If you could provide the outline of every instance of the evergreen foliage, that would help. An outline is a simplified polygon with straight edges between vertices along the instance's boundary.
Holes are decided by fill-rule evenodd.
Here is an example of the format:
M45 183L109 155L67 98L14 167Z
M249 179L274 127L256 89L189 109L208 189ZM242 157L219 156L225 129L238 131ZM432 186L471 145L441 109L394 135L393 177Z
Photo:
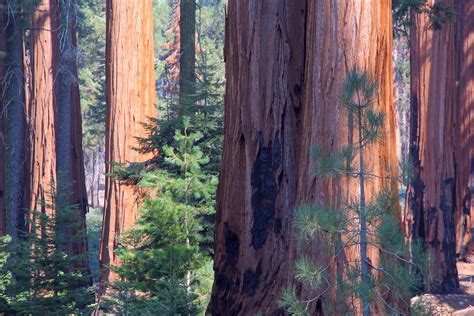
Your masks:
M280 303L291 315L308 315L309 305L321 298L329 291L337 291L338 299L348 305L341 308L351 313L353 302L361 302L360 311L365 315L369 315L372 308L377 309L383 314L405 314L410 307L409 299L413 291L417 289L421 283L421 275L425 265L421 248L415 244L410 247L406 244L399 220L397 200L387 188L380 188L379 192L368 202L365 190L366 183L376 178L395 180L389 175L379 175L371 173L364 158L367 146L383 141L384 114L373 107L378 84L371 79L366 72L350 71L344 82L341 100L348 114L349 122L348 126L353 128L356 140L338 151L329 153L318 145L313 151L315 177L351 178L358 183L358 194L349 198L345 205L337 209L314 203L306 203L295 210L293 226L298 238L307 244L322 236L330 246L323 248L330 260L325 266L320 266L304 256L295 263L295 279L307 288L318 290L319 295L307 301L300 302L294 288L284 290ZM371 262L367 254L368 247L378 250L380 258L378 262ZM355 261L342 260L349 249L358 249L359 253ZM335 280L330 274L333 266L337 261L344 273ZM333 306L328 302L326 306L328 314L334 314Z
M11 286L13 279L11 272L6 269L7 262L10 255L8 251L8 246L12 239L7 235L7 236L0 237L0 311L4 311L8 310L11 303L11 299L8 294L7 290L9 286Z
M175 146L174 132L183 128L183 116L192 117L189 128L194 131L198 131L204 136L198 141L203 151L211 161L203 167L207 171L217 175L220 162L221 145L223 141L223 116L224 72L222 52L223 48L223 24L219 22L224 20L224 4L220 1L197 1L197 31L198 51L196 55L196 72L195 95L189 96L182 99L183 104L179 104L177 81L171 68L177 66L170 63L169 58L177 48L172 45L164 45L172 41L172 32L161 31L154 37L157 41L156 49L158 77L157 81L159 117L150 119L144 126L149 132L149 136L141 141L141 147L137 149L142 152L162 153L164 146ZM170 0L167 5L162 1L156 0L155 7L161 11L155 13L155 18L162 23L166 20L162 15L176 9L177 1ZM158 154L153 162L154 166L165 169L169 166L165 163L163 155ZM167 21L169 30L173 28L173 19Z
M395 32L399 34L408 35L408 30L411 24L410 17L410 13L426 14L430 20L429 24L431 29L440 30L443 24L452 23L456 15L455 11L451 5L446 3L443 1L436 1L433 5L429 4L427 0L392 0L392 7Z
M81 314L91 312L94 302L94 289L91 285L91 278L88 267L83 264L88 253L75 254L74 246L82 241L86 233L81 224L78 206L68 205L61 210L57 209L57 195L51 193L56 212L56 216L50 216L43 212L47 203L43 201L39 208L30 212L29 229L15 245L11 245L8 254L3 249L0 253L0 265L2 265L2 278L0 289L4 289L1 295L1 311L8 313L24 315L54 315ZM62 230L70 232L64 236L58 233L57 222L67 226ZM50 210L52 205L47 205ZM8 257L6 264L4 259ZM67 244L67 248L62 247Z
M175 133L174 139L176 147L164 146L164 163L168 165L166 170L159 170L142 174L139 185L150 192L151 197L145 200L143 208L135 226L123 236L120 247L117 251L122 265L114 268L123 280L112 285L113 290L109 298L105 298L105 308L116 313L127 311L132 314L153 312L160 315L195 314L206 305L206 294L210 292L208 247L209 239L202 217L213 213L214 203L214 193L218 179L203 172L203 166L209 163L209 158L204 155L198 144L203 135L198 132L190 132L190 118L183 118L183 131Z
M96 146L104 146L106 101L105 90L105 6L105 1L101 0L84 0L79 2L77 11L78 15L78 38L80 50L78 59L79 81L79 85L81 88L81 105L84 123L83 126L84 130L83 145L86 151L96 150Z

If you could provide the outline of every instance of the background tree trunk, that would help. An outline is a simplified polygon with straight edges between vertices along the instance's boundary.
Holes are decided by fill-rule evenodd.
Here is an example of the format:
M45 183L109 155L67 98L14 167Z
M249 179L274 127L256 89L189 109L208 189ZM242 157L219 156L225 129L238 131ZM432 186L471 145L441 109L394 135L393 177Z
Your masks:
M77 4L75 0L68 0L61 2L60 10L53 12L59 21L60 43L59 47L60 53L60 63L56 73L58 82L55 90L57 109L56 150L57 191L56 204L58 212L73 207L78 214L79 226L76 228L64 229L64 227L71 227L71 225L63 225L62 221L67 221L67 218L57 217L57 233L61 236L68 236L62 240L59 236L59 246L64 248L74 255L78 255L87 252L87 235L83 234L78 242L68 242L79 232L86 229L87 193L85 186L85 180L84 161L82 147L82 124L77 69L77 44L75 24L76 20L76 10ZM88 268L88 260L86 255L79 268Z
M456 90L454 28L452 24L443 24L440 30L430 30L428 15L413 14L411 32L411 122L410 153L414 168L413 178L407 193L407 211L408 235L414 240L423 241L429 260L428 274L424 285L426 291L434 293L452 293L458 291L459 283L456 265L456 240L455 223L456 201L456 171L454 155L455 146ZM452 1L446 2L452 6ZM433 4L433 0L428 3Z
M4 166L5 162L5 146L3 116L3 111L5 103L4 94L4 86L2 83L0 86L0 168L2 168L0 174L0 236L4 236L6 233L6 223L5 194L5 186L4 188L5 180ZM0 59L0 81L4 82L5 78L6 66L4 57ZM5 53L6 47L6 36L5 32L0 32L0 52ZM5 10L0 10L0 25L3 30L5 28L6 18L6 14ZM4 6L4 0L0 1L0 5Z
M314 243L304 250L298 247L291 233L293 208L304 202L313 201L337 207L344 204L343 199L358 192L356 183L344 183L312 178L311 145L320 144L329 151L345 145L356 136L348 127L346 115L339 100L342 83L348 70L355 67L369 72L379 83L377 106L387 114L386 134L394 135L391 52L392 47L391 0L378 0L345 2L337 1L271 1L229 0L226 22L225 58L226 62L225 132L224 147L217 198L217 215L215 261L215 279L209 311L216 315L251 315L258 312L269 314L281 312L277 305L283 287L293 284L293 262L303 253L319 263L328 263L328 259L322 255L323 243ZM393 136L382 145L375 145L369 149L367 164L374 173L384 175L396 174L396 148ZM378 180L366 184L369 200L376 188L386 184ZM313 297L316 293L297 288L301 299ZM313 315L321 312L321 302L314 302L309 312ZM377 256L375 249L369 249L369 256L375 260ZM357 252L353 248L347 256L355 257ZM396 193L396 184L391 187Z
M457 252L462 258L466 253L468 244L472 238L471 231L471 215L474 210L474 96L474 0L457 0L457 11L456 46L458 62L456 73L457 77L456 122L455 146L456 178L456 228Z
M196 70L195 66L196 62L196 40L195 36L196 32L196 0L180 0L180 14L179 27L180 37L179 82L179 116L185 115L187 106L194 100L196 92Z
M4 108L2 113L3 115L5 150L5 162L4 166L5 178L4 196L7 221L7 232L12 238L12 242L15 243L21 233L25 231L26 223L25 206L26 208L25 189L27 184L26 163L26 133L27 129L26 120L26 115L24 73L24 66L23 35L21 11L21 1L15 0L9 1L10 6L7 15L7 24L5 29L6 39L6 50L7 54L5 59L6 69L5 98Z
M152 5L152 0L145 0L137 2L107 0L107 46L106 50L107 80L107 112L106 135L106 174L114 171L113 162L123 163L127 165L148 160L153 156L142 154L133 149L140 145L135 137L146 137L146 132L140 123L147 122L149 117L156 117L155 96ZM109 270L108 265L118 265L119 261L114 252L118 244L118 237L134 224L138 214L140 195L136 186L132 186L109 177L106 180L104 218L100 254L100 258L102 270L100 281L112 281L114 277Z

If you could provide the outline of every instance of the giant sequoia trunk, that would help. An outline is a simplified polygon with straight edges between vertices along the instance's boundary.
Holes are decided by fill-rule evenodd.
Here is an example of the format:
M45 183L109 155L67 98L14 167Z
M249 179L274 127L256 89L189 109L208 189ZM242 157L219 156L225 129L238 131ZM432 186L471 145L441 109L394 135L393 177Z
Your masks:
M463 201L466 195L469 161L468 134L473 132L467 129L469 124L469 104L462 105L457 103L456 82L457 78L454 30L454 24L444 24L440 30L431 30L427 15L412 14L411 42L411 117L410 154L414 168L413 179L408 189L407 200L407 215L406 219L408 238L422 241L428 256L428 274L424 285L426 291L437 293L450 293L457 292L459 285L456 263L456 237L462 240L460 228L456 231L456 224L461 222ZM460 91L466 91L467 83L460 83ZM453 0L447 3L453 5Z
M24 232L26 227L26 219L25 206L26 208L25 190L27 181L26 170L26 135L27 127L26 123L25 86L23 39L22 19L20 0L9 1L9 8L7 11L7 24L4 28L6 36L6 57L5 59L6 71L4 107L2 112L3 126L3 139L5 146L4 167L5 176L4 193L6 216L6 231L12 238L12 242L15 243L22 232Z
M281 297L282 288L293 283L294 262L303 252L293 239L291 230L293 210L301 203L311 201L338 206L343 205L345 198L358 192L353 182L347 186L336 180L332 181L312 178L310 157L311 145L318 144L329 150L346 145L354 135L347 125L347 118L339 99L342 83L348 70L355 68L368 71L379 83L377 106L387 114L386 133L394 135L393 122L391 50L391 0L350 1L300 0L291 1L279 0L272 1L230 0L226 22L225 58L226 62L225 135L220 179L217 196L217 214L215 264L215 279L209 311L216 315L252 315L259 312L269 315L280 312L276 301ZM384 175L396 172L395 139L391 138L380 145L373 145L367 154L368 164L374 173ZM319 263L328 263L319 244L314 243L303 253ZM376 187L389 184L376 180L365 185L370 197ZM300 298L307 299L317 294L298 287ZM309 314L318 314L321 310L321 302L313 302ZM369 255L376 261L376 251L370 248ZM355 252L347 255L354 258Z
M28 200L27 209L36 210L49 216L54 216L57 222L58 246L68 250L73 256L87 253L87 239L85 233L85 219L87 200L82 153L82 141L81 118L76 63L76 43L74 25L74 1L42 0L35 7L31 17L30 50L30 60L27 116L29 125L30 149L27 169L29 173ZM61 213L70 208L74 205L74 211L78 213L73 223ZM75 267L88 270L88 261L86 257ZM77 239L76 234L80 235L80 240Z
M29 185L30 199L28 207L31 210L37 210L50 216L54 216L54 209L52 195L57 184L56 169L56 114L54 86L57 69L57 61L59 57L59 39L58 32L59 20L57 14L59 8L56 0L44 0L37 7L32 18L31 45L31 66L30 95L27 114L31 132L30 141Z
M459 12L457 17L456 40L456 56L458 60L456 74L457 89L456 102L455 143L456 183L456 230L457 250L461 257L465 255L467 246L471 239L471 215L474 210L474 99L474 0L457 0L457 12Z
M128 165L145 161L152 156L139 153L134 148L140 147L136 138L147 136L141 123L147 122L148 118L156 116L155 99L153 32L152 15L152 0L132 1L119 1L107 0L107 7L106 69L107 79L106 173L114 172L114 162ZM100 253L100 260L102 269L101 281L105 282L114 279L109 269L109 265L118 265L119 261L114 252L118 244L118 238L134 224L137 217L140 203L140 196L136 186L108 177L106 181L103 230Z

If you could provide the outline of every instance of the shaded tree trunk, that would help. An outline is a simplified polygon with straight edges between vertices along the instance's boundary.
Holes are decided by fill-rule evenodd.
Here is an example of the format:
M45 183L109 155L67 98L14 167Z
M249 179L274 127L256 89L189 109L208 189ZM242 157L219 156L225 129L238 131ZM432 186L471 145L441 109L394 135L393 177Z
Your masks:
M21 1L14 0L9 2L10 6L7 12L7 24L5 29L6 39L6 56L5 60L6 72L4 108L2 112L3 116L3 130L5 146L5 161L4 166L5 177L4 194L6 214L6 231L12 238L14 244L26 227L26 216L25 212L26 202L25 189L27 184L26 135L27 128L26 121L24 66L23 35L21 11Z
M142 154L133 149L139 147L136 137L146 137L146 132L141 124L147 121L149 117L156 117L155 97L152 0L145 0L137 2L107 0L107 6L106 69L107 81L106 166L106 174L114 171L113 162L122 163L128 165L143 162L151 158L151 154ZM100 278L101 282L112 281L116 278L109 269L109 265L118 265L119 261L114 252L118 244L118 238L135 223L138 213L140 202L140 194L136 186L125 183L107 176L106 182L104 214L100 256L102 270Z
M196 40L195 36L196 32L196 0L180 0L180 12L179 29L180 35L179 78L179 108L178 115L182 116L186 114L186 107L190 105L195 98L196 90L196 48L195 46Z
M84 254L88 251L86 230L87 194L85 183L84 161L82 147L82 123L77 68L77 42L75 25L76 21L76 10L77 4L75 0L68 0L60 2L60 10L52 12L59 21L60 42L59 47L59 63L56 74L55 98L57 110L56 124L56 156L57 190L56 200L57 214L57 233L59 237L58 246L68 250L71 254L76 255ZM78 213L79 224L77 228L64 229L70 225L64 225L69 219L59 214L62 210L71 209ZM77 268L89 269L86 255ZM78 232L82 238L76 242L70 242ZM61 236L69 236L62 240Z
M6 214L4 194L5 190L5 175L4 171L5 155L5 145L3 121L3 110L5 102L4 97L4 86L2 83L0 86L0 168L2 168L0 174L0 236L6 235ZM6 67L4 58L0 58L0 82L4 82L5 78ZM6 47L6 36L5 32L0 32L0 52L5 53ZM3 31L5 26L6 20L6 14L5 10L0 10L0 26ZM4 1L0 1L0 5L4 6Z
M455 137L456 189L456 229L457 251L460 257L464 257L467 253L467 247L472 237L471 232L471 217L474 210L474 0L457 0L456 7L457 11L456 46L458 60L456 73L457 91L456 102L457 106L456 110Z
M454 28L452 24L444 24L440 30L431 30L427 16L413 13L410 43L411 47L411 120L410 155L414 169L413 178L407 192L407 223L408 234L411 239L423 242L429 260L428 273L424 286L426 291L434 293L453 293L458 291L459 283L456 265L456 238L455 223L456 201L456 169L454 155L455 147L456 89ZM430 5L436 1L430 0Z
M224 147L217 198L217 212L215 258L215 278L209 310L213 315L250 315L260 312L266 315L278 315L283 313L277 305L283 287L294 284L293 273L294 261L303 254L320 264L328 264L329 257L324 255L322 239L303 249L298 246L291 231L293 209L301 203L312 201L337 207L344 204L344 199L357 193L357 182L343 183L338 180L315 179L312 175L310 152L312 144L320 144L329 151L340 148L357 136L347 124L347 118L339 99L342 83L348 70L355 68L368 71L379 83L377 107L384 110L387 116L386 133L394 135L391 51L392 47L391 20L391 0L352 1L347 2L318 0L272 1L229 0L226 22L225 60L226 64L225 126ZM372 147L368 150L366 163L375 174L392 175L396 173L396 149L394 137ZM367 183L365 188L369 202L377 188L388 184L396 194L396 185L382 180L374 180ZM335 300L333 295L327 295L310 306L309 314L321 314L326 302ZM304 300L319 294L297 286L298 295ZM378 252L369 247L369 257L376 263ZM346 253L348 258L357 256L355 248Z

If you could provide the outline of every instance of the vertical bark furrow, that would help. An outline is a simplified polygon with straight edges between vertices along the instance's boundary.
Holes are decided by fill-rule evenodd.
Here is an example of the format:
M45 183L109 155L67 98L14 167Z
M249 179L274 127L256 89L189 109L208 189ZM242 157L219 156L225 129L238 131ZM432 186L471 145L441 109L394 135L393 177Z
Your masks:
M455 154L455 117L456 109L454 28L452 24L444 24L440 30L433 30L430 26L428 16L413 13L410 43L411 47L411 122L410 153L414 168L414 172L407 196L407 214L406 221L412 225L409 237L423 242L429 259L428 274L424 284L426 292L445 293L457 292L459 287L456 264L456 240L455 219L456 207ZM432 4L436 1L432 0L428 4ZM454 1L448 1L451 6Z
M215 262L215 281L209 311L216 315L249 315L261 312L267 315L284 313L278 306L282 288L293 283L293 265L296 258L305 255L320 263L327 262L322 253L322 241L316 241L310 248L300 249L291 234L292 216L295 207L301 203L312 201L337 206L355 187L343 190L340 182L314 179L312 175L311 146L317 143L330 150L345 145L350 134L339 98L343 80L347 71L355 67L369 72L380 84L377 106L387 114L386 133L393 136L391 48L391 1L344 2L315 0L275 1L229 0L226 22L225 60L226 66L225 127L224 146L217 198L217 216ZM389 140L380 146L373 146L368 154L371 170L378 174L395 173L395 144ZM318 293L297 287L302 299L307 299ZM310 313L321 313L322 305L320 300L311 305ZM374 181L367 184L368 190L388 183ZM375 250L370 255L375 259Z
M40 2L33 15L32 20L31 45L31 93L28 106L28 120L30 132L30 161L29 165L30 185L30 192L28 210L40 210L49 216L54 216L54 210L52 195L57 184L56 173L56 123L57 117L54 85L57 69L57 61L59 57L58 17L56 15L59 9L56 0L49 0Z
M114 169L113 162L122 163L126 166L131 164L144 162L151 158L151 154L142 154L133 149L139 147L138 137L146 137L146 132L143 128L142 123L146 123L148 119L156 117L155 96L152 4L152 0L135 1L116 1L108 0L106 4L107 8L106 54L107 96L106 134L106 173L112 173ZM114 252L118 244L118 238L135 223L138 214L140 202L140 192L135 186L126 184L114 178L106 177L104 216L100 255L102 271L101 276L101 282L113 281L115 276L110 274L109 265L118 265L119 261Z

